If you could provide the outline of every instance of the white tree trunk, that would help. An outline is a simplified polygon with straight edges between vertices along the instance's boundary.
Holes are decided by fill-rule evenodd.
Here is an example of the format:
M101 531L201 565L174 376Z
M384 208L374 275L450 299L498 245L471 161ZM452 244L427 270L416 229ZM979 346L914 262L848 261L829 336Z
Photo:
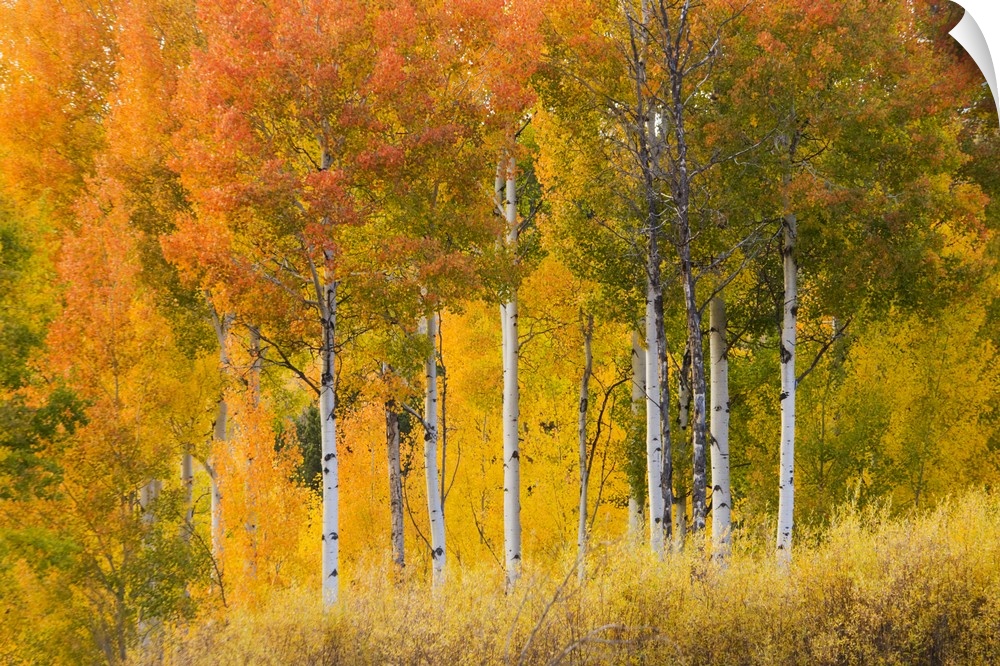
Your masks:
M640 406L645 399L645 352L642 348L639 331L632 331L632 391L631 395L633 416L637 416L640 410ZM636 495L635 491L630 487L630 492L628 508L629 524L629 536L631 541L636 543L640 541L643 527L644 504Z
M587 511L589 475L588 470L588 450L587 417L589 398L589 382L593 365L592 345L593 325L593 315L588 315L583 327L584 345L584 367L580 390L578 424L579 463L580 479L578 519L578 578L582 585L586 576L585 558L587 546Z
M224 527L222 519L222 504L223 498L217 463L213 456L209 455L205 463L205 468L210 477L211 487L210 505L212 553L217 565L220 561L224 546ZM219 345L219 359L223 374L227 372L229 361L227 351L227 345L229 329L232 319L232 315L225 315L220 318L212 308L212 318ZM215 442L226 442L228 437L228 406L223 393L218 402L213 434Z
M425 433L424 442L424 456L427 500L430 526L433 572L433 586L438 587L444 583L446 556L445 529L441 504L440 484L437 455L438 441L438 401L436 344L437 336L437 313L421 321L421 328L425 331L431 346L425 365L426 386L425 391L424 422Z
M151 613L140 612L137 624L137 632L140 638L144 660L150 663L156 663L157 642L162 628L162 623L160 619ZM139 503L142 510L141 522L150 529L155 524L156 518L153 507L162 492L162 481L158 479L151 479L140 488L139 495ZM156 586L155 581L150 580L145 584L150 590L154 590ZM148 541L145 548L150 548Z
M248 537L249 551L246 566L249 578L255 578L257 571L258 549L258 518L256 506L258 499L253 491L251 484L255 474L254 465L254 455L246 455L246 476L245 499L246 505L245 528ZM250 402L255 409L260 403L262 364L262 353L259 329L255 326L248 326L251 363L248 375L248 381L247 390L250 396ZM246 441L244 445L250 444Z
M213 556L218 561L223 551L223 538L222 505L223 497L221 487L221 481L218 477L217 464L214 457L207 462L205 466L210 478L211 484L210 510L211 514L211 531ZM217 442L225 442L227 438L227 424L228 408L225 399L219 399L214 431L214 437Z
M690 415L691 398L692 398L690 385L691 369L691 362L690 345L686 343L681 369L678 375L678 425L681 431L681 438L683 438L689 425Z
M162 489L162 481L158 479L151 479L140 488L139 495L139 502L140 506L143 511L142 522L148 525L154 524L155 519L155 515L152 511L153 504L160 496Z
M192 537L194 510L193 495L194 477L193 456L189 451L185 451L181 459L181 471L180 469L181 482L184 495L184 504L185 508L183 538L188 543Z
M647 296L646 327L646 361L645 365L647 466L650 540L651 549L658 554L663 555L666 539L666 527L663 520L664 512L664 500L662 489L663 454L661 441L660 394L658 360L661 352L658 348L657 333L655 323L654 290L652 284L648 284Z
M795 359L796 355L797 291L797 265L794 251L797 234L797 220L794 214L789 213L784 218L784 240L782 250L784 282L784 302L780 352L781 356L781 432L777 537L777 556L779 563L786 565L790 562L792 541L794 496L795 395L796 389Z
M337 603L339 594L339 486L335 407L335 352L334 348L336 316L336 282L330 282L324 288L324 299L322 310L323 341L321 351L322 366L319 405L321 424L323 498L322 523L322 594L324 607L328 608Z
M516 295L512 294L510 300L501 306L503 342L503 422L502 427L504 451L504 530L506 583L509 590L519 578L522 556L521 547L520 497L519 408L518 359L519 351L518 308ZM506 188L505 215L508 226L507 243L512 248L517 244L517 224L515 163L513 158L509 158L506 171Z
M711 422L710 426L711 436L712 500L712 532L714 557L718 560L725 560L730 553L731 541L731 500L729 438L728 343L727 338L727 322L724 298L720 292L710 303L710 325Z
M393 553L393 561L400 571L405 567L404 531L404 523L401 470L399 415L397 411L395 401L391 400L385 403L386 430L390 504L391 524L391 538Z

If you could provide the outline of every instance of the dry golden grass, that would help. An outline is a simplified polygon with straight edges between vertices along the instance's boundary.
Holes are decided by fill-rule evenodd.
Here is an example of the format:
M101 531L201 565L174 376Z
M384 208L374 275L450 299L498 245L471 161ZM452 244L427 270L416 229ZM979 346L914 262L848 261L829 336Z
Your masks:
M843 512L824 533L799 539L791 571L778 570L762 539L738 534L738 547L726 569L706 562L693 547L660 563L640 549L620 544L602 547L591 555L589 581L580 587L572 561L553 572L527 571L516 591L504 596L501 576L494 570L452 571L448 587L432 596L423 583L393 584L378 566L345 591L341 607L324 616L312 591L276 595L264 610L211 617L168 637L165 658L167 664L571 664L594 663L655 664L1000 664L1000 496L975 492L921 517L889 518L887 512Z

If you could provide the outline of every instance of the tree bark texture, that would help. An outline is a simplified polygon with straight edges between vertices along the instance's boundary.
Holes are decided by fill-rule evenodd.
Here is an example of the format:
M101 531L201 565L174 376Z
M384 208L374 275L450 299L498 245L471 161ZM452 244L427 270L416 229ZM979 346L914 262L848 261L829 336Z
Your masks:
M712 524L713 556L718 560L724 560L729 556L731 545L731 502L729 439L729 404L727 321L724 298L721 292L710 301L710 317L711 431L712 505Z
M328 282L323 289L324 297L321 310L322 334L321 360L322 364L319 403L321 424L322 472L323 492L322 525L322 595L324 607L329 608L337 603L339 595L339 476L336 431L335 396L335 339L337 282Z
M395 402L390 400L385 403L386 433L389 488L391 526L390 530L394 564L401 570L405 567L404 531L404 508L403 504L400 447L400 437L399 416Z
M185 506L183 537L186 542L190 542L193 528L194 508L193 496L194 480L194 473L193 456L189 451L185 451L181 459L181 469L180 471L181 483L184 495L184 508Z
M793 213L787 213L783 220L783 243L782 248L784 293L783 316L780 351L781 371L781 386L780 401L781 427L778 516L776 549L779 563L786 565L790 562L791 556L794 504L794 465L796 376L795 372L797 309L797 264L795 254L795 245L797 237L797 219Z
M430 526L432 557L433 583L436 588L444 583L446 556L445 529L441 504L440 483L438 465L438 401L436 344L437 338L437 314L435 313L423 322L430 348L425 365L424 446L424 457L427 501Z
M211 518L211 531L212 553L215 560L219 563L223 551L224 527L222 519L222 505L223 497L220 479L218 477L217 466L214 456L210 454L205 466L210 478L211 486L210 508ZM219 345L219 359L222 372L226 372L229 365L227 346L229 330L232 320L232 315L224 315L219 318L212 309L213 323ZM219 398L213 434L216 445L228 441L228 406L223 393Z
M580 479L578 521L578 576L581 583L585 580L586 574L585 560L587 545L587 512L589 475L588 470L588 449L587 418L589 399L589 383L593 366L592 341L594 320L592 315L588 315L583 326L584 358L584 366L581 382L579 402L578 429L579 463Z
M519 354L518 309L516 294L512 294L510 300L501 306L503 341L503 411L504 517L504 534L506 583L509 590L520 577L521 560L520 483L518 358ZM517 224L515 162L512 156L507 160L505 186L505 216L508 227L507 242L510 247L516 246L518 234Z
M639 331L632 331L632 351L631 355L632 367L631 402L633 416L637 418L642 408L645 397L646 386L645 381L645 352L642 348ZM644 499L631 483L628 508L628 526L630 538L633 542L639 542L643 528L644 516Z

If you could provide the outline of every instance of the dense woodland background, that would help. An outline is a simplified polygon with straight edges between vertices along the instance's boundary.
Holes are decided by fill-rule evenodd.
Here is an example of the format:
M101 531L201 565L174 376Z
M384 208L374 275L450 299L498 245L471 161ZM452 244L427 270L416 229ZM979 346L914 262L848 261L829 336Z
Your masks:
M943 1L435 0L12 0L0 3L0 655L2 663L120 663L551 662L594 659L689 663L974 663L999 650L1000 528L995 485L1000 478L999 136L995 105L977 68L948 35L962 10ZM726 359L728 402L717 372Z

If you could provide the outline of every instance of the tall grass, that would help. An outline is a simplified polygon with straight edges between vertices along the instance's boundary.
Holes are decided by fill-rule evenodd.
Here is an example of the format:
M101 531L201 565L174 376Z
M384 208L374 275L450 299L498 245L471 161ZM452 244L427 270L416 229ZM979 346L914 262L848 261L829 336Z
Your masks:
M396 584L377 566L346 590L341 607L324 616L312 590L278 594L263 610L210 617L167 636L165 659L167 664L596 664L1000 664L1000 496L973 492L924 515L891 519L887 511L845 511L822 533L799 539L790 571L779 570L762 538L737 534L739 547L726 568L709 563L692 546L662 562L627 544L601 546L589 557L589 580L581 587L571 560L550 571L528 570L517 589L505 596L500 572L483 569L451 570L448 587L432 595L422 582Z

